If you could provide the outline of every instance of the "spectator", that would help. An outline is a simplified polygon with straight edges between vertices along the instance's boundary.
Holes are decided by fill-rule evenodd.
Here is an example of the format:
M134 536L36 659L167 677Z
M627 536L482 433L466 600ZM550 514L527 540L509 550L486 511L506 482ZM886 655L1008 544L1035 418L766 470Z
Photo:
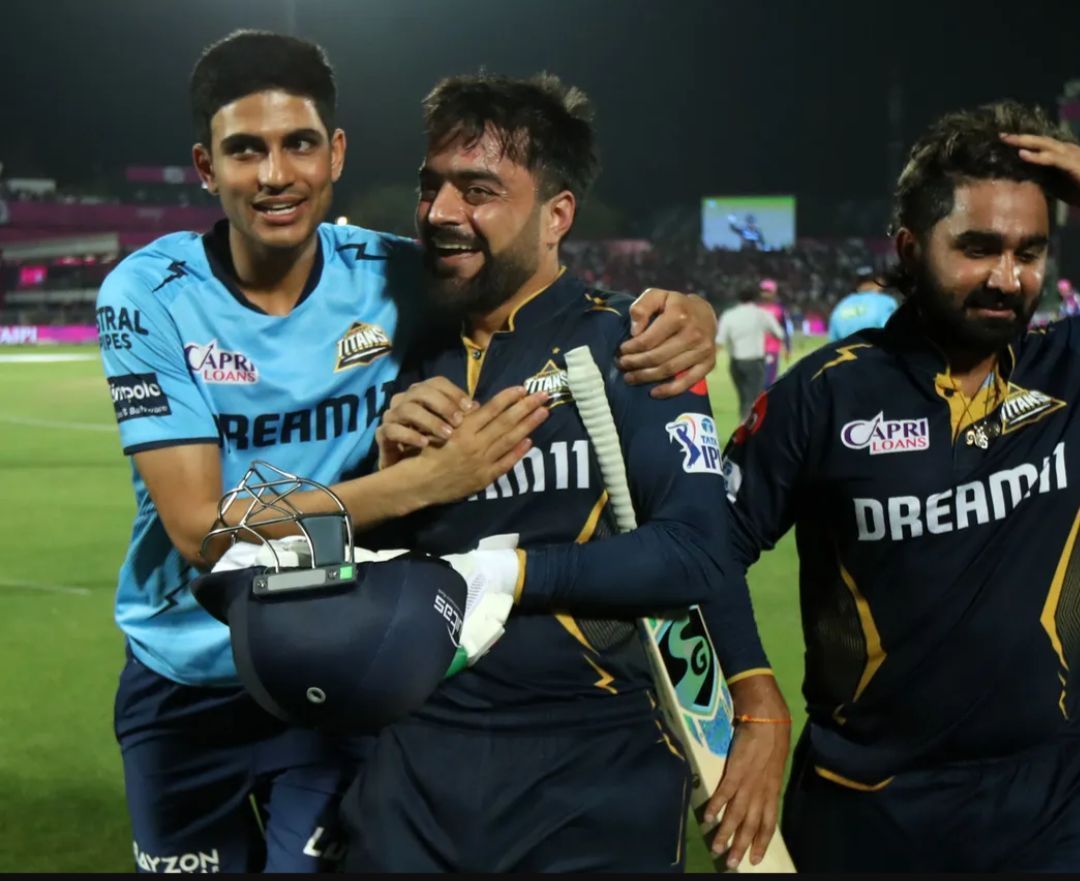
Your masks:
M740 304L724 312L720 318L717 334L717 343L728 350L730 373L737 392L741 420L746 418L755 399L765 389L765 339L767 333L782 339L783 332L775 317L754 303L758 295L758 285L749 285L740 292Z

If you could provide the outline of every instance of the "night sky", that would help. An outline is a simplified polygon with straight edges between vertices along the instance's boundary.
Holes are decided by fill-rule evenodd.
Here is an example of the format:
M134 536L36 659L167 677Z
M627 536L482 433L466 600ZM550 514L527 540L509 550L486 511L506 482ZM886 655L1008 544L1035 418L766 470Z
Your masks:
M1010 3L902 3L795 0L461 0L451 3L429 0L0 0L0 158L8 175L51 176L70 182L115 173L127 164L188 164L192 139L186 97L187 77L202 46L241 26L288 30L324 45L337 72L340 123L351 139L341 199L382 183L413 183L421 148L418 101L439 77L480 68L522 76L544 68L585 89L595 101L604 168L597 195L631 217L643 217L671 204L694 204L705 194L797 193L802 206L886 196L894 170L889 145L898 136L906 146L928 121L945 110L1008 96L1054 108L1065 79L1080 77L1080 2L1039 0ZM898 125L890 125L890 95L899 114Z

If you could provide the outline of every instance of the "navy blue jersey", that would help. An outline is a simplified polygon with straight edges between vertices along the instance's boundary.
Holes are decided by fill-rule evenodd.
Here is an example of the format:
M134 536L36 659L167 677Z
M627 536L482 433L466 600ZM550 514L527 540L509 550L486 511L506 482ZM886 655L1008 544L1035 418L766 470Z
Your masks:
M97 317L102 357L125 453L196 442L220 445L224 487L234 487L254 459L265 458L278 467L327 484L337 482L369 453L386 389L398 374L403 334L396 297L416 295L422 271L415 243L351 226L319 225L316 261L301 299L287 316L268 315L250 303L234 285L226 221L206 237L187 231L162 237L126 258L107 277L98 296ZM139 661L170 680L191 685L222 685L236 682L227 629L198 605L187 588L195 573L171 543L143 481L132 464L137 509L130 546L120 572L115 615Z
M618 347L629 334L628 297L594 292L576 279L565 275L519 307L484 351L465 339L451 340L402 378L402 382L443 375L484 402L506 387L520 384L550 393L551 416L533 435L534 447L512 471L470 499L420 512L402 522L392 541L437 554L465 551L492 535L517 534L519 547L527 549L524 585L503 637L477 665L446 682L418 715L480 726L519 719L594 719L600 705L611 695L637 695L637 706L647 707L650 678L633 620L646 612L703 602L710 611L714 638L727 649L728 674L764 665L747 598L727 596L728 520L716 431L703 387L664 402L650 397L648 388L628 386L615 365ZM564 352L587 344L603 374L626 462L639 528L630 534L612 535L606 494L595 456L567 385ZM731 629L739 638L722 638Z
M725 470L734 507L734 547L738 562L747 567L794 524L800 560L799 582L806 649L805 694L818 773L876 786L898 771L940 763L1009 755L1055 738L1077 713L1076 689L1069 676L1080 662L1080 572L1074 552L1078 527L1080 418L1080 322L1069 320L1019 338L1003 352L998 368L973 398L966 398L950 375L943 356L916 326L912 307L902 307L883 329L866 330L804 358L756 404L725 450Z

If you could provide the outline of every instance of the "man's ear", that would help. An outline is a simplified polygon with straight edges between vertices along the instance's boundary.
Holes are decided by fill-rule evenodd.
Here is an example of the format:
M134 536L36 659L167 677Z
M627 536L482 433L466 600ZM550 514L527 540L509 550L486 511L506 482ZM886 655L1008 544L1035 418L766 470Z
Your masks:
M346 137L344 131L340 128L334 130L330 140L331 158L331 180L335 183L339 180L344 168L346 148Z
M214 173L212 156L209 149L200 143L196 143L192 149L193 164L206 190L213 195L217 195L218 190Z
M576 200L572 192L568 190L564 190L553 197L548 202L546 208L546 221L544 229L544 244L549 248L557 248L560 242L569 232L573 224L576 214Z
M898 259L905 268L910 268L918 262L920 245L916 234L907 227L901 227L895 235L894 243Z

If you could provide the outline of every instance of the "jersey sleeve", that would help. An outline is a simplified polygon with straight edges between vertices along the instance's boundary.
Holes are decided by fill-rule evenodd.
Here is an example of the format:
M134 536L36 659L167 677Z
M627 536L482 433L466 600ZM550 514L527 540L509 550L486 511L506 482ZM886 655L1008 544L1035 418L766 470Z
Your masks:
M102 363L113 403L124 453L130 455L144 450L191 443L218 443L218 431L211 411L189 371L183 341L168 311L146 282L135 272L121 265L106 278L97 298L97 314Z
M728 541L729 523L723 483L719 443L704 384L673 399L652 399L649 387L628 385L620 375L609 352L606 386L626 465L631 494L639 526L631 532L583 544L567 544L528 550L520 604L523 609L560 608L629 617L700 603L715 640L726 649L719 655L727 673L766 665L747 596L732 595L731 560Z
M741 583L731 590L740 595L746 590L746 571L759 557L762 551L771 549L794 523L811 442L812 411L815 388L805 359L755 402L747 419L734 433L724 451L724 472L731 513L731 545L734 567L731 577Z

